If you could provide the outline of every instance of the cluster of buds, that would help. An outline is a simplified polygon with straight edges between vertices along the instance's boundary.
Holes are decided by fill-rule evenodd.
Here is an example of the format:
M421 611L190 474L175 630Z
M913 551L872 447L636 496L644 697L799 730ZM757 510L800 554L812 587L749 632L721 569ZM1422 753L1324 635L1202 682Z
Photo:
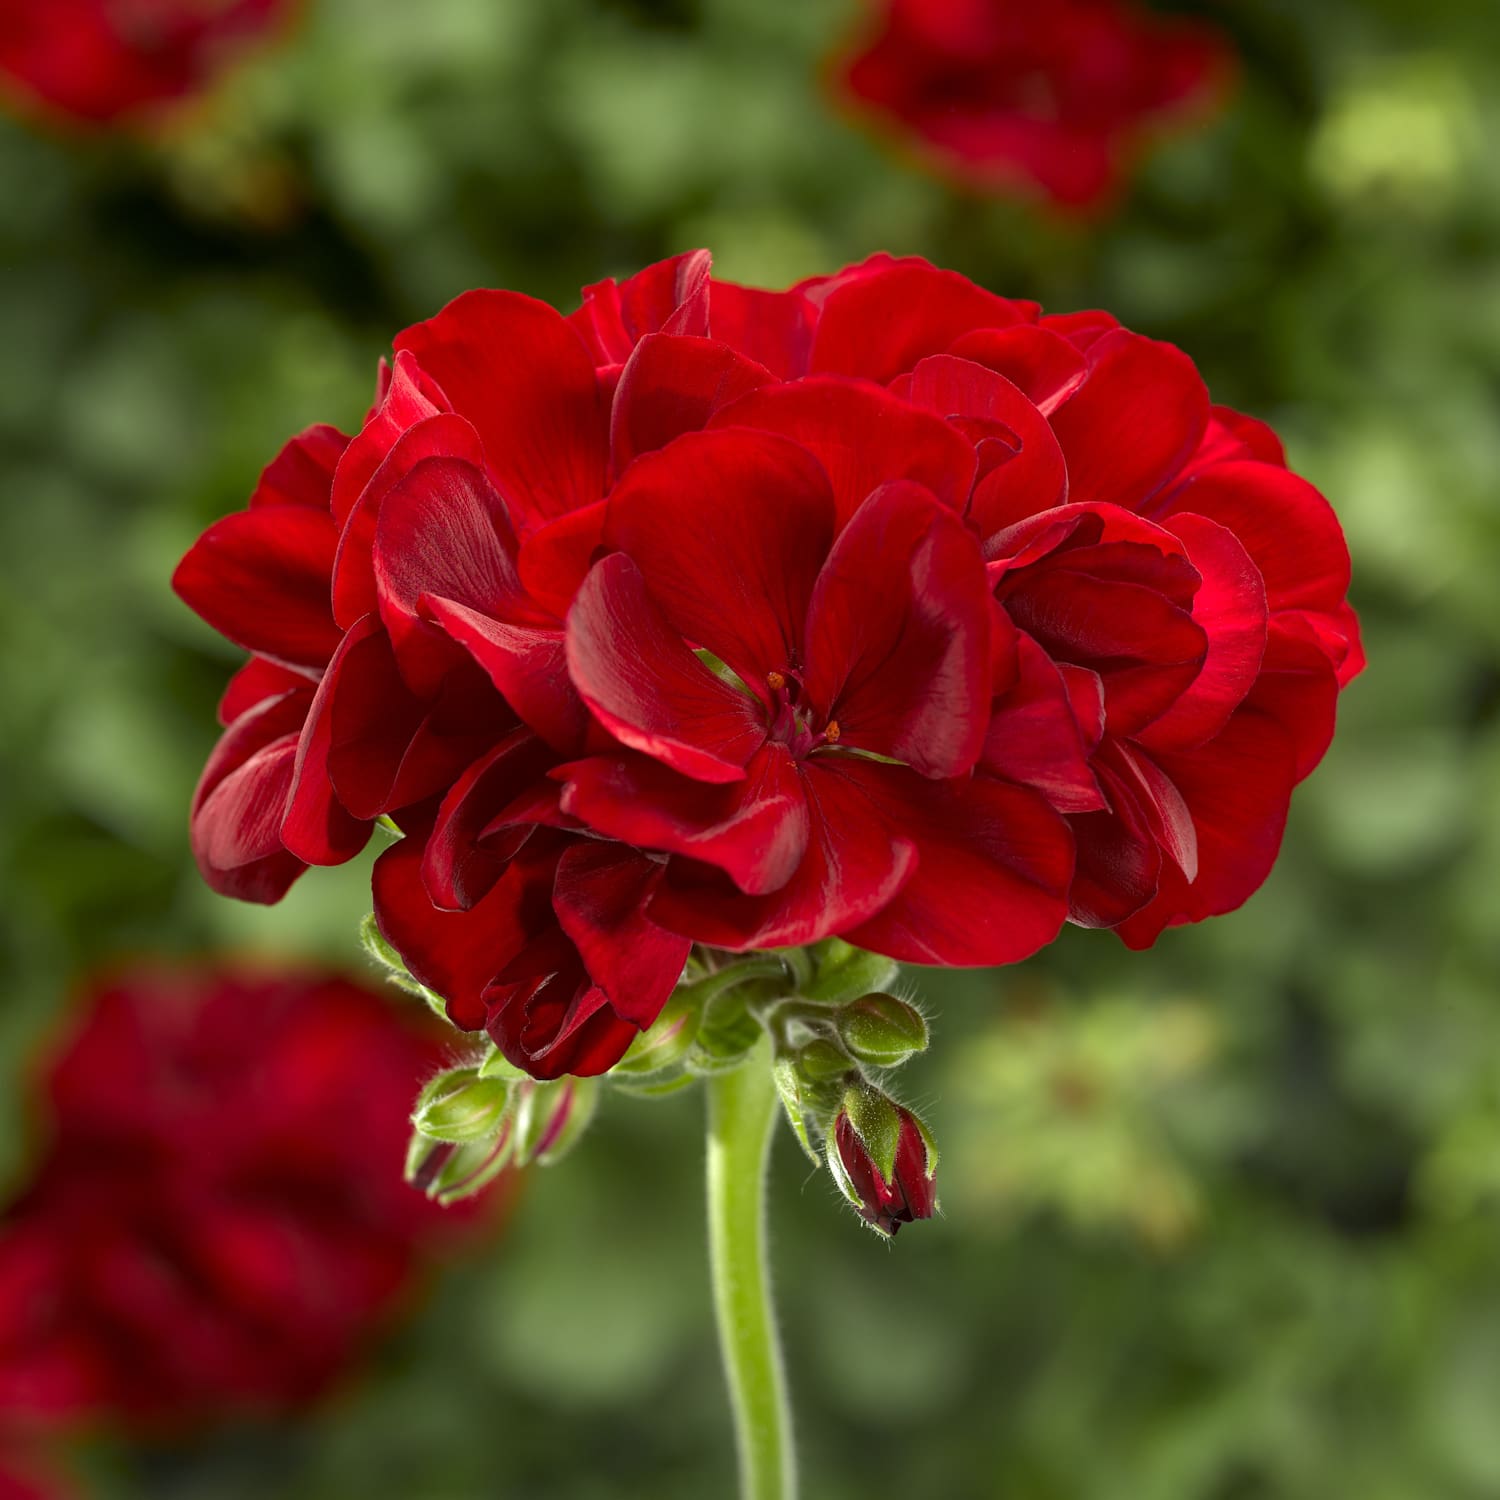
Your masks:
M476 1193L508 1167L549 1166L565 1155L585 1132L597 1106L598 1080L569 1077L547 1084L519 1075L495 1052L479 1063L451 1068L432 1078L419 1096L412 1115L413 1131L406 1164L406 1181L437 1201L448 1204Z
M429 1081L418 1097L411 1117L412 1131L405 1168L405 1181L434 1200L447 1205L478 1193L507 1168L550 1165L561 1159L586 1132L597 1107L600 1080L568 1076L551 1083L531 1079L491 1046L478 1060L444 1070ZM438 1015L444 1015L443 1002L411 977L395 950L384 939L371 917L361 927L361 939L368 955L386 969L391 982L428 1003Z
M935 1213L937 1150L926 1127L915 1114L890 1096L876 1078L927 1048L927 1023L914 1005L886 991L899 974L896 963L835 940L811 948L747 956L697 957L659 1022L645 1033L608 1076L611 1083L639 1093L658 1094L692 1083L693 1078L741 1067L764 1035L770 1035L775 1082L791 1126L808 1157L817 1167L826 1164L835 1182L865 1222L888 1238L902 1225Z
M452 1068L430 1081L416 1103L406 1180L442 1203L474 1194L506 1168L555 1162L582 1134L594 1114L600 1084L652 1098L690 1085L697 1079L743 1066L764 1036L770 1035L775 1082L790 1124L810 1161L827 1170L861 1218L884 1237L936 1211L937 1149L924 1122L887 1092L879 1079L928 1046L927 1022L912 1004L888 991L900 972L895 962L833 939L810 948L746 955L695 953L668 1005L603 1080L569 1077L541 1084L513 1067L493 1047L477 1062ZM401 986L441 1010L441 1001L415 983L371 922L363 932L366 949Z

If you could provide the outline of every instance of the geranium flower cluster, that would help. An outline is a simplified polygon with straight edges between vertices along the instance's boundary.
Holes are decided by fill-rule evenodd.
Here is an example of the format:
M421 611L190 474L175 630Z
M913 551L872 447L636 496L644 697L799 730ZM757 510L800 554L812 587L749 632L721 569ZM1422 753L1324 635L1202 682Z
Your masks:
M0 93L10 90L25 104L77 123L103 125L144 116L196 92L218 71L289 16L297 0L8 0L0 10Z
M1037 191L1065 212L1091 211L1109 203L1152 130L1192 112L1204 113L1226 94L1234 59L1225 38L1201 21L1158 13L1127 0L879 0L857 48L838 65L840 84L856 107L877 115L952 174L979 190L1018 189Z
M1238 907L1271 869L1293 788L1325 753L1340 688L1361 666L1346 550L1335 515L1262 423L1213 404L1190 358L1094 312L1052 317L919 260L883 256L777 293L715 280L701 251L589 288L571 317L511 291L472 291L401 335L358 435L318 426L294 439L266 471L247 509L213 525L178 567L176 589L204 619L253 654L224 695L225 727L193 800L193 844L205 878L222 893L275 902L308 865L347 861L384 817L404 834L374 865L379 929L463 1030L486 1031L508 1060L541 1078L606 1071L662 1009L694 944L743 952L836 937L899 960L946 965L1008 964L1032 954L1070 919L1148 946L1164 928Z
M41 1111L47 1139L32 1181L0 1216L0 1433L109 1417L133 1426L178 1426L265 1408L294 1408L319 1393L352 1362L383 1318L410 1289L423 1260L482 1222L472 1213L445 1214L400 1181L412 1095L441 1060L441 1049L376 996L347 982L315 975L137 969L93 987L75 1033L46 1070Z

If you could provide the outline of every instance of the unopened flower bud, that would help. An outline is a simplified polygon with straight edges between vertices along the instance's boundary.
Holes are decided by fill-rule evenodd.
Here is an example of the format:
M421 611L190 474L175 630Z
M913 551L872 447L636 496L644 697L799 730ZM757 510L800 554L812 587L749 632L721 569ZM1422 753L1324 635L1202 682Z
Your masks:
M550 1165L567 1153L586 1131L596 1111L599 1089L595 1078L567 1077L551 1083L525 1083L518 1088L514 1132L516 1165Z
M836 1014L835 1021L840 1039L855 1058L868 1065L881 1068L898 1066L928 1046L928 1027L920 1012L907 1002L889 994L871 993L841 1008Z
M936 1208L935 1176L938 1151L919 1117L878 1091L862 1085L849 1090L828 1138L826 1152L829 1168L844 1194L865 1221L884 1236L894 1236L901 1224L931 1217Z
M483 1078L476 1067L460 1067L442 1073L430 1081L419 1096L411 1118L413 1126L424 1136L443 1142L464 1143L491 1139L501 1130L510 1101L511 1085L503 1079Z
M412 1186L437 1202L446 1205L474 1195L494 1181L509 1163L512 1152L511 1133L507 1124L496 1137L462 1144L435 1140L415 1130L409 1147L404 1178Z

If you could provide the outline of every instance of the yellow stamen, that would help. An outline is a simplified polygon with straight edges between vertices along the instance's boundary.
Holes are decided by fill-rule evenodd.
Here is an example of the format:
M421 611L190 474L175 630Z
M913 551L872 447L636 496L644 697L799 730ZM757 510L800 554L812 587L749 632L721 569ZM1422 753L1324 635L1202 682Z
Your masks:
M824 737L827 742L832 743L837 743L841 736L841 729L837 721L833 720L828 723L824 732Z

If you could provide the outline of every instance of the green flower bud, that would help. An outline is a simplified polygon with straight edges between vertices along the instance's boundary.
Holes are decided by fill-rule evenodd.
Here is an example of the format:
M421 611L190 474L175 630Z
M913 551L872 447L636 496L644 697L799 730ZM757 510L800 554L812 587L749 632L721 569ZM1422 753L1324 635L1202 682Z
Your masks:
M501 1133L493 1138L461 1144L436 1140L415 1131L409 1146L405 1170L405 1181L434 1200L446 1205L477 1194L497 1178L510 1161L512 1143L509 1128L502 1128Z
M452 1069L433 1078L419 1096L411 1118L414 1128L426 1137L444 1142L463 1143L491 1139L502 1129L510 1103L511 1085L506 1080L481 1078L478 1068L470 1066Z
M840 1009L834 1017L838 1035L849 1052L862 1063L879 1068L896 1067L927 1047L929 1038L925 1020L916 1008L894 996L882 993L870 993Z
M931 1217L937 1210L936 1183L937 1149L926 1126L914 1113L874 1089L867 1086L850 1089L826 1141L826 1160L839 1189L867 1223L884 1237L894 1237L902 1224Z
M599 1088L597 1078L567 1077L551 1083L528 1082L519 1086L514 1121L514 1158L517 1166L552 1164L567 1154L587 1130L597 1107Z

